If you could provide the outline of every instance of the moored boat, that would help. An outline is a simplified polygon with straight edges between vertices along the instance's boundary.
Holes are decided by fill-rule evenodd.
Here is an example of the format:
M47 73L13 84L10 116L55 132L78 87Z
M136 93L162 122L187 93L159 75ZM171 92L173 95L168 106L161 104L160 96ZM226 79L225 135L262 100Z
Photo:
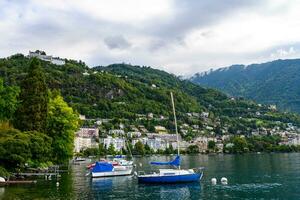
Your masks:
M178 135L177 124L175 109L175 108L172 91L171 94L171 98L173 110L175 126L175 129L177 137L177 156L173 161L167 162L152 162L149 164L156 165L169 165L177 168L173 169L159 169L159 173L155 173L146 174L142 172L137 173L138 182L141 183L166 184L164 183L176 183L193 182L200 181L203 175L202 168L197 169L199 170L191 169L181 169L180 166L181 159L180 156L180 152Z
M119 165L115 165L115 166L110 162L96 162L94 167L91 170L91 175L93 178L100 177L105 177L118 176L122 176L131 175L133 170L133 166L131 165L125 166Z
M202 169L201 168L197 169L180 169L180 156L178 155L173 161L169 162L152 162L149 164L156 165L170 165L178 168L176 169L159 169L159 171L157 174L156 172L148 174L144 174L143 172L139 172L138 176L137 174L139 184L140 183L174 183L193 182L200 181L203 175Z
M195 173L193 169L188 170L172 169L160 169L159 172L159 174L154 174L140 175L138 178L139 183L154 183L152 184L159 183L178 183L191 182L195 182L201 180L203 173Z

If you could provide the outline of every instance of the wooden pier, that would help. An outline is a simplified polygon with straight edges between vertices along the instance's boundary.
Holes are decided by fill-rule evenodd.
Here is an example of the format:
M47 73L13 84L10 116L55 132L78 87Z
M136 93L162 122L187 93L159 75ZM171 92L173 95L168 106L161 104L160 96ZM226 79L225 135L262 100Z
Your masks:
M8 185L17 184L34 184L38 182L35 180L21 180L9 181L9 180L4 182L0 182L0 186Z
M14 176L56 176L60 174L58 173L54 173L56 172L51 173L47 172L34 172L30 173L26 172L28 173L24 172L26 173L13 173Z

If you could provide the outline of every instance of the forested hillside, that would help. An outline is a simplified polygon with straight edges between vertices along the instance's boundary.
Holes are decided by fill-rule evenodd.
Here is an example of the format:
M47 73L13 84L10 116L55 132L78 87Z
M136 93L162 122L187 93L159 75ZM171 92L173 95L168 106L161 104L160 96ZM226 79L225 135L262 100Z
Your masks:
M104 67L100 66L92 68L88 68L84 63L72 60L66 60L66 64L61 66L42 61L42 66L46 74L46 83L50 89L59 89L65 100L71 106L80 113L85 115L90 118L124 118L134 120L138 114L142 114L153 113L158 115L171 116L170 91L173 91L175 95L175 102L179 120L185 120L186 113L206 111L210 113L210 117L215 126L217 125L230 127L231 132L243 131L246 133L251 129L257 127L273 127L279 121L284 123L291 122L296 125L300 125L300 119L298 115L286 113L281 113L270 109L266 106L261 106L251 101L240 99L233 99L228 97L224 94L213 89L206 89L190 82L186 80L181 80L174 75L148 67L133 66L125 64L115 64ZM19 85L20 80L26 75L25 71L29 63L29 59L22 55L19 54L0 60L0 77L4 79L5 85Z
M248 66L240 65L234 65L226 68L222 68L208 73L197 74L192 77L191 81L202 86L218 89L232 96L239 97L244 97L248 99L252 99L259 103L270 104L274 104L282 110L296 112L300 113L300 59L293 59L291 60L278 60L261 64L253 64Z

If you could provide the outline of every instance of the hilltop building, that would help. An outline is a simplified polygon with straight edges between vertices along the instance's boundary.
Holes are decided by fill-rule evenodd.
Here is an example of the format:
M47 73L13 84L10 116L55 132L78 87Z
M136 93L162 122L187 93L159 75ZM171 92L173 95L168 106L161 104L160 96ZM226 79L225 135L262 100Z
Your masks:
M43 51L38 50L34 51L29 51L29 53L28 57L30 58L35 57L40 59L41 60L51 62L53 64L59 65L63 65L65 64L65 60L57 57L54 57L50 55L45 55L47 54Z

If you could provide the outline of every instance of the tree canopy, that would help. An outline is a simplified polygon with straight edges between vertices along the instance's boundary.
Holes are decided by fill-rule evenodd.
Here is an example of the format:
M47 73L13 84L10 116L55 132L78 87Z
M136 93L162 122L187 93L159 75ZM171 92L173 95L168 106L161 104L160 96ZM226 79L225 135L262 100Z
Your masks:
M17 129L24 131L39 131L44 132L46 126L48 103L48 91L47 86L45 81L45 77L40 64L39 60L34 57L31 61L27 74L21 84L21 92L19 98L20 102L20 106L18 107L15 122L14 124Z
M19 88L15 86L4 86L3 81L0 77L0 121L2 121L11 120L13 117L18 105L18 101L17 98L19 94Z
M79 127L79 118L77 113L73 111L73 109L64 101L62 96L55 92L50 95L49 106L49 110L48 114L46 132L48 136L52 138L53 159L57 162L63 162L67 160L73 156L74 143L74 133Z

